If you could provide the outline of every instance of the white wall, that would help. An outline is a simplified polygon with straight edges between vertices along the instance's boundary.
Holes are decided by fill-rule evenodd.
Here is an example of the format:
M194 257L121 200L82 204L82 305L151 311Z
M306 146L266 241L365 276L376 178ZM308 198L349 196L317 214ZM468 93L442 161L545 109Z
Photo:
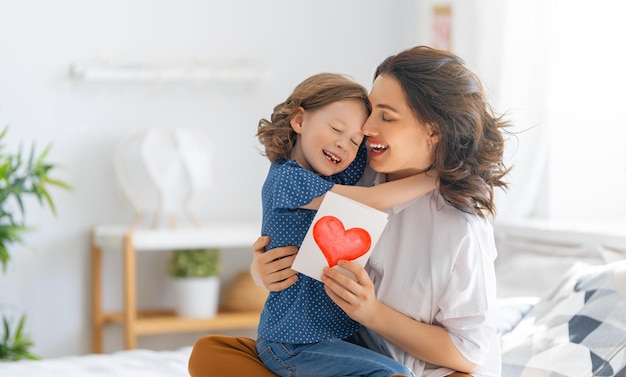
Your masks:
M10 123L7 150L35 142L40 151L49 141L53 147L48 159L60 165L53 175L72 184L74 191L52 190L59 211L56 218L33 201L27 202L27 223L37 228L25 236L25 246L13 245L8 272L0 276L0 303L4 310L28 313L27 330L35 342L34 353L47 357L90 352L90 293L88 235L92 225L116 223L129 224L134 214L117 190L111 155L115 146L131 128L191 126L205 130L216 147L218 183L205 207L196 210L202 220L241 219L260 219L260 189L268 164L260 154L254 136L258 119L269 116L274 105L283 99L300 80L319 71L346 72L369 88L374 68L384 57L416 43L415 1L331 0L304 2L286 0L260 1L249 0L219 1L193 0L91 0L3 0L0 4L0 124ZM266 76L253 91L208 84L99 84L70 81L67 71L73 62L102 58L124 63L155 65L216 57L244 57L266 70ZM138 303L152 306L167 305L170 298L163 271L166 255L154 259L140 258L139 263L143 284ZM118 276L108 280L104 303L107 308L121 307L119 254L106 252L107 273ZM200 334L140 337L139 347L170 348L191 344ZM248 266L250 249L235 251L226 259L227 274ZM105 351L122 348L121 331L115 326L105 331Z
M624 115L626 76L626 3L619 0L603 0L588 6L579 2L575 5L553 9L556 22L552 25L553 36L551 43L552 55L560 57L552 62L549 71L554 84L547 102L552 111L551 118L546 120L552 127L550 178L553 183L548 193L549 203L546 212L554 218L565 220L574 218L597 222L607 218L626 218L626 135ZM589 27L581 27L580 19L584 20Z

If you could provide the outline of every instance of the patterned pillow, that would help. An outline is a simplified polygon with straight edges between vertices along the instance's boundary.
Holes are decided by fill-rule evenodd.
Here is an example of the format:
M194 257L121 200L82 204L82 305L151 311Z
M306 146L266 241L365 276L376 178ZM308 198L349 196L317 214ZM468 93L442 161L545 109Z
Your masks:
M552 292L540 300L515 328L502 336L502 377L548 376L552 377L569 376L626 376L626 260L599 266L593 266L582 263L575 264Z

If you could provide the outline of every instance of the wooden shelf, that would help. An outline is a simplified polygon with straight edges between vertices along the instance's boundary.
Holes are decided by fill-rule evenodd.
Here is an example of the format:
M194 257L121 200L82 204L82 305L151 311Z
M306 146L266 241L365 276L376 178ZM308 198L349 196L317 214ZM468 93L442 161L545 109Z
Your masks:
M206 331L220 331L247 328L255 328L258 324L260 312L220 312L216 317L204 319L179 317L175 315L173 310L165 310L159 311L153 310L151 311L138 311L137 319L135 325L135 333L138 335L146 335L185 332ZM104 323L124 325L124 312L109 312L104 314Z
M260 312L219 312L215 318L201 319L178 317L170 310L141 310L137 306L136 252L184 249L189 248L250 248L258 236L261 226L257 223L232 223L220 222L191 228L169 229L133 229L117 226L97 226L92 229L90 239L92 287L92 350L95 354L103 351L103 332L106 325L122 325L124 332L124 349L136 349L137 337L142 335L202 331L218 331L257 327ZM102 305L103 276L102 255L103 249L114 249L122 253L123 308L121 312L105 311Z

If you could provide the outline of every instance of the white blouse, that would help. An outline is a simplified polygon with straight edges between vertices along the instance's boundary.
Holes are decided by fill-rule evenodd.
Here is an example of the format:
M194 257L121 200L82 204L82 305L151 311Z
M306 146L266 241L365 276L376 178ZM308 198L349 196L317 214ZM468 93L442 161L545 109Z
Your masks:
M366 266L375 287L377 297L381 302L410 317L424 323L440 325L446 329L457 348L470 361L481 366L474 376L499 376L501 364L497 320L494 261L497 255L492 226L489 221L462 212L443 201L438 192L434 190L409 203L389 209L389 221ZM440 377L450 374L452 370L422 362L407 354L401 349L372 333L375 338L385 343L394 358L402 362L413 370L416 376Z

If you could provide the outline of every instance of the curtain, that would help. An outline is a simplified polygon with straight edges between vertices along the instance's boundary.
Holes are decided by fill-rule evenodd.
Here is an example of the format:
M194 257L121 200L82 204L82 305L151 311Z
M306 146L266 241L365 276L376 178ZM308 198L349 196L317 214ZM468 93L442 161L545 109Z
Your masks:
M626 107L626 7L622 0L549 0L474 0L472 12L464 12L456 17L474 17L472 42L458 55L467 56L485 82L496 112L504 113L513 124L508 137L505 162L513 168L509 177L510 189L505 193L497 192L498 219L542 218L560 220L584 220L626 217L626 195L621 194L626 186Z

